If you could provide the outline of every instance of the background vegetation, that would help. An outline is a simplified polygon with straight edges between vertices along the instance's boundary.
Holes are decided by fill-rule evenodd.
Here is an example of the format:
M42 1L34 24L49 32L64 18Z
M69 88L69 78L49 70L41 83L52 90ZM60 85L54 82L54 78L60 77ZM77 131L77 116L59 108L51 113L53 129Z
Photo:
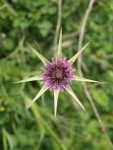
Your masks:
M81 83L73 83L72 87L80 99L87 110L85 113L74 103L67 93L61 93L59 98L57 118L54 118L53 109L53 92L49 91L43 96L32 106L30 110L26 110L25 107L28 103L36 94L39 90L41 86L39 82L32 82L20 84L12 84L12 83L21 79L39 74L42 63L40 61L28 47L26 41L38 50L36 44L32 41L34 40L38 41L42 50L42 54L48 59L50 60L54 54L53 50L54 36L57 20L57 0L53 0L49 1L45 0L1 0L0 3L0 150L70 150L68 149L75 150L111 150L111 147L102 131L91 106L85 94ZM95 103L101 117L106 127L110 138L113 142L113 62L113 0L103 0L101 1L96 1L90 14L84 38L84 44L91 41L90 46L84 51L82 64L83 68L84 77L97 80L110 82L110 84L104 85L88 84L88 87ZM63 42L63 54L69 58L77 52L78 40L79 35L83 18L89 2L89 0L65 0L63 3L62 14ZM77 65L75 64L75 68L77 69Z

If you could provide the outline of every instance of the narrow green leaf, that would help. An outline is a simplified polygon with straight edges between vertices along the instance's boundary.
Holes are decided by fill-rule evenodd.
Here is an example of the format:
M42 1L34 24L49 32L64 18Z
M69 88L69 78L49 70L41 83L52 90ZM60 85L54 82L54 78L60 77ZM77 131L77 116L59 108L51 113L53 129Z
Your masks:
M85 51L85 49L89 44L91 42L88 43L81 49L68 61L72 61L74 64L75 61L79 56L82 52L84 49Z
M80 81L89 82L93 82L101 84L105 83L103 82L101 82L97 81L84 78L76 76L73 77L75 77L75 81Z
M37 41L33 40L37 46L40 52L41 52L41 48Z
M48 91L46 90L50 87L47 87L44 85L39 92L32 101L28 104L27 109L40 97L45 91Z
M67 89L67 87L64 87L66 90L76 101L82 108L84 111L85 109L80 101L73 91L69 85Z
M39 80L43 80L37 76L39 75L33 77L27 78L26 78L22 80L15 82L13 83L19 83L32 81Z
M8 147L7 138L5 133L5 129L3 127L2 129L2 138L3 146L4 150L8 150Z
M57 58L59 54L61 57L62 55L62 28L60 31L59 43L58 45L58 49Z
M36 50L27 43L27 44L31 49L39 58L46 66L46 61L49 61L45 58Z
M54 90L54 113L56 118L57 109L57 105L58 99L59 91L55 92Z
M14 144L13 140L11 136L7 131L8 130L3 129L3 131L6 137L9 147L10 150L13 150L14 148Z

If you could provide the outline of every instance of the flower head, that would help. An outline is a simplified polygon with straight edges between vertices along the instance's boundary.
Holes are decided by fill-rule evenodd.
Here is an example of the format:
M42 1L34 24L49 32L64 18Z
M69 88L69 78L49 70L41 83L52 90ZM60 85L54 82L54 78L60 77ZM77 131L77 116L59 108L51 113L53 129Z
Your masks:
M92 82L96 82L100 83L100 82L79 77L75 75L75 69L71 67L75 61L81 53L88 45L90 43L88 43L71 58L72 59L67 60L66 57L62 58L62 32L61 30L60 35L58 47L58 50L56 58L52 58L52 62L49 61L44 57L37 51L28 44L28 45L32 50L38 57L42 62L45 65L40 69L44 72L42 74L32 77L23 79L23 80L14 83L28 82L29 81L41 80L41 83L44 84L40 91L38 93L35 97L30 103L27 108L29 108L43 93L49 89L53 90L54 92L54 112L56 117L57 107L57 103L58 99L59 91L64 91L64 89L68 92L81 107L85 110L85 109L76 95L73 91L70 86L70 83L73 81L79 81Z
M57 60L57 62L55 58L52 58L52 63L48 62L45 63L47 64L43 67L40 68L42 69L44 73L38 76L42 78L42 82L40 83L45 84L46 84L46 86L50 87L51 90L55 90L57 92L59 90L63 91L65 86L66 88L71 82L71 81L75 79L74 74L75 69L72 68L72 66L73 62L69 62L65 59L67 58L63 58L63 60L59 54Z

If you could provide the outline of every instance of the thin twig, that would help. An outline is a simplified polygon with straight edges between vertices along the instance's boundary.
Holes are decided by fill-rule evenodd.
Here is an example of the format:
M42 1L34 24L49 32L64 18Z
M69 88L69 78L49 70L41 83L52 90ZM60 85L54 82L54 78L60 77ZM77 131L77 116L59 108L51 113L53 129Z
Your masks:
M84 82L82 82L83 87L86 95L93 109L99 123L103 132L108 140L108 141L112 147L113 149L113 144L110 138L109 137L109 136L105 127L99 114L95 104L88 89L87 84ZM89 5L84 16L81 29L79 38L78 49L79 50L81 49L83 41L85 30L88 18L91 11L94 3L96 1L94 0L90 0ZM81 55L78 59L78 65L77 63L78 67L78 70L81 77L83 77L83 74L81 66L82 57Z
M58 3L58 16L56 29L55 33L54 44L54 54L55 54L57 49L58 37L61 25L62 15L62 0L59 0Z
M74 38L74 37L79 35L79 32L75 32L77 31L70 33L69 34L65 34L63 35L63 39L67 39Z

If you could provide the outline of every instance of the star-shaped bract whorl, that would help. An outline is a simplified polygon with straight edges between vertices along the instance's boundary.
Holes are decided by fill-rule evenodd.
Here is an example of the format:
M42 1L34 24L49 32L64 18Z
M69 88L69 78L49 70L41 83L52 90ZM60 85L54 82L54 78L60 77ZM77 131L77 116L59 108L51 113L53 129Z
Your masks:
M70 59L67 61L66 57L62 58L62 31L61 29L59 41L57 54L56 58L52 58L52 62L49 61L37 51L27 43L28 45L31 49L38 57L42 62L44 66L40 68L44 72L41 74L33 77L27 78L26 78L23 80L14 83L19 83L31 81L40 80L42 84L44 84L40 91L38 93L35 97L29 104L27 107L28 108L46 91L49 89L53 90L54 92L54 113L56 117L57 108L58 96L60 91L64 91L64 89L72 96L77 103L81 106L84 111L85 109L76 95L73 91L70 86L70 83L72 83L72 81L79 81L92 82L96 82L100 83L100 82L83 78L79 77L74 74L75 69L73 68L72 67L72 66L75 61L86 47L87 47L89 43L88 43L80 50Z

